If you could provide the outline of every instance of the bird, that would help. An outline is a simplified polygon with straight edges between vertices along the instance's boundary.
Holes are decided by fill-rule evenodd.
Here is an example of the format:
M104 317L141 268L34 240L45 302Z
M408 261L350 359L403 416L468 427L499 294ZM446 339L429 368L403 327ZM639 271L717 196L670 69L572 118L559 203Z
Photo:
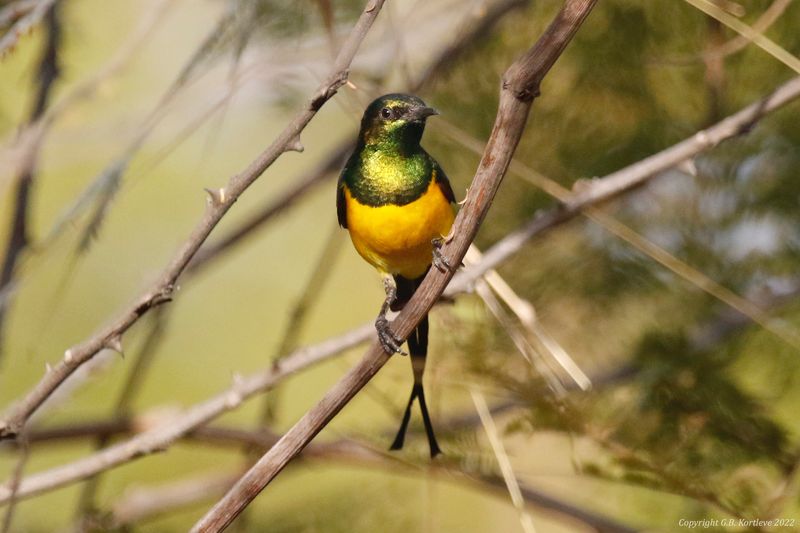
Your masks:
M386 296L375 323L380 342L387 354L406 353L401 349L403 341L392 333L386 315L389 310L401 310L419 286L432 265L442 271L451 268L439 250L449 237L455 216L455 197L448 179L441 167L420 145L427 119L439 113L417 96L396 93L381 96L368 105L364 112L355 149L343 168L337 184L337 213L339 225L347 230L357 252L382 275ZM427 406L422 382L428 347L429 323L427 313L407 339L413 374L413 386L399 429L390 450L402 449L414 399L418 400L432 459L441 453L433 429Z

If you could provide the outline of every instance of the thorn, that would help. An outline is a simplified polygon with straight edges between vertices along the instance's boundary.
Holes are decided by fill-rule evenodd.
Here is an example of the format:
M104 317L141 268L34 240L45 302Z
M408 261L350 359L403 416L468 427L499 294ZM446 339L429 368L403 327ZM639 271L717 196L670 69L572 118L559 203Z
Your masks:
M222 204L226 201L225 189L221 188L216 190L213 190L208 188L204 188L209 197L209 202L213 205L217 206Z
M72 363L74 359L74 355L72 349L67 349L64 354L64 361L67 365Z
M46 373L50 373L52 370L52 368L49 362L47 362L46 361L45 366Z
M359 89L359 87L358 86L348 79L346 82L346 86L351 89L354 90L358 91Z
M287 143L286 148L287 151L294 151L300 153L304 152L304 147L301 141L299 134L293 138Z
M124 354L121 339L121 335L118 334L109 339L105 344L105 347L118 353L124 357Z
M677 168L681 171L688 175L693 177L697 177L698 171L694 159L687 159L679 164Z

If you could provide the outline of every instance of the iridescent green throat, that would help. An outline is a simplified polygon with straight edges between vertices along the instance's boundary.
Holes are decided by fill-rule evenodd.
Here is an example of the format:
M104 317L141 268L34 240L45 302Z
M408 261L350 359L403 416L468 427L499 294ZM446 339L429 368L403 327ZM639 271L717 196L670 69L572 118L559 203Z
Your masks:
M384 135L367 137L371 132L365 133L344 169L342 178L354 198L363 204L372 206L393 205L405 205L417 199L426 191L433 176L434 163L431 157L419 146L420 129L418 137L414 131L415 143L400 131L388 132Z

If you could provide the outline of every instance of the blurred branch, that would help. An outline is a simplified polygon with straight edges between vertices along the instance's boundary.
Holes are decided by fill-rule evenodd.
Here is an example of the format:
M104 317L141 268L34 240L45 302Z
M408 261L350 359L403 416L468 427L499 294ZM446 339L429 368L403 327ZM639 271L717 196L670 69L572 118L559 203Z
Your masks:
M800 75L800 60L785 49L770 39L765 36L759 31L735 18L726 12L718 6L707 0L684 0L699 10L721 22L732 29L779 61L786 65Z
M504 75L497 118L486 150L464 204L455 221L452 240L441 250L448 264L459 265L489 208L525 127L533 99L538 96L540 83L588 15L596 0L568 0L538 42L510 67ZM354 367L309 411L237 483L194 527L192 531L220 531L229 525L235 518L354 396L371 379L390 357L376 340L361 361ZM450 271L443 273L432 268L420 287L392 324L395 336L404 339L434 304L454 274Z
M717 46L712 47L699 54L662 60L658 63L665 63L673 65L689 65L698 61L721 60L742 50L752 41L752 40L740 34L735 37ZM774 0L769 6L750 27L755 33L762 34L768 29L782 16L788 6L791 4L792 0Z
M464 290L480 275L496 267L511 255L517 252L532 238L548 231L554 227L579 215L585 207L603 203L640 186L658 174L690 159L732 137L749 132L762 117L800 97L800 77L795 77L782 85L769 95L710 127L664 150L601 178L576 181L570 195L561 199L560 205L554 208L540 210L522 227L508 234L484 253L483 259L470 270L470 275L457 274L445 294L456 293Z
M210 192L205 213L189 237L155 283L128 308L107 326L99 330L87 340L66 350L63 359L52 368L0 424L0 438L10 438L16 435L28 419L42 404L74 371L104 348L113 348L121 344L121 336L149 310L172 299L177 280L191 259L211 232L240 196L275 160L287 151L301 151L300 134L324 103L334 95L347 79L349 66L361 42L380 11L384 0L370 0L350 35L343 45L330 73L311 98L305 107L265 151L260 154L245 170L231 178L226 186Z
M150 317L149 329L133 360L133 364L128 372L126 380L119 393L113 411L118 417L125 419L130 417L131 404L145 379L167 326L169 314L165 312L166 307L159 307ZM100 476L94 476L83 485L79 499L77 513L79 517L90 513L94 506L95 497L100 481ZM94 451L102 449L109 443L112 433L100 433L94 443Z
M7 156L0 152L0 167L6 165L11 168L18 166L23 168L29 165L29 161L33 160L50 128L61 115L80 99L86 99L93 95L102 83L122 69L150 34L161 17L166 7L172 4L175 0L158 0L158 2L140 22L133 34L111 59L91 76L81 82L67 93L45 109L43 114L14 134L14 139L5 141ZM16 281L3 287L0 283L0 315L4 312L18 285ZM38 242L28 247L31 252L42 249L47 243ZM5 185L0 177L0 193Z
M197 475L154 487L137 487L124 493L122 497L113 503L111 507L110 516L99 518L99 525L102 529L111 530L125 528L133 525L215 497L225 492L236 480L241 474L240 470L234 472Z
M18 2L12 6L7 6L8 11L4 10L3 15L6 20L12 20L16 19L12 27L8 29L0 39L0 60L16 46L21 36L26 35L32 32L34 27L38 25L58 0L39 0L36 2ZM18 15L22 12L27 12L20 17Z
M0 9L0 28L3 28L12 24L31 11L37 4L39 0L13 0Z
M621 223L611 216L593 206L591 202L583 207L582 214L682 278L714 297L742 313L774 335L796 349L800 349L800 334L786 323L772 318L756 305L715 281ZM568 206L573 197L568 190L519 161L513 160L510 167L511 172L520 176L539 187ZM480 142L472 138L457 128L444 122L439 124L456 140L476 153L480 153L483 148ZM585 193L585 188L597 186L616 175L623 173L625 169L607 177L596 180L589 185L578 182L581 194ZM725 123L724 121L715 126L699 133L695 137L703 135ZM514 341L519 346L524 346L521 338Z
M15 180L16 191L14 197L13 211L8 239L0 273L0 294L4 295L0 300L0 361L2 358L4 342L4 324L14 281L15 270L20 256L30 244L29 227L31 194L35 179L41 143L36 143L27 154ZM53 86L60 74L59 49L61 42L61 25L57 6L52 4L45 14L47 35L38 68L38 85L28 124L35 123L44 113L50 99Z
M217 497L234 484L243 472L203 475L160 486L133 490L112 504L110 523L104 525L108 527L119 527L143 521L179 508ZM416 465L400 461L351 439L341 439L333 442L314 442L305 449L300 457L306 459L342 461L359 466L386 468L413 474L420 470ZM520 492L526 502L535 507L577 520L599 532L631 533L636 530L610 519L548 495L521 483ZM280 436L265 429L245 430L221 426L200 427L186 435L187 439L209 444L238 447L245 446L266 451L279 440ZM107 435L118 430L122 432L135 431L137 423L130 420L111 420L106 422L34 431L30 432L31 444L47 439ZM460 475L482 489L503 490L502 478L468 469L464 464L449 462L425 466L441 471L449 476ZM481 420L473 412L464 422L457 418L444 422L449 427L475 426ZM490 410L494 414L505 411L505 404Z
M339 336L298 350L290 356L283 358L270 368L245 378L235 376L233 385L227 390L182 412L156 422L153 427L123 442L116 444L78 460L28 477L21 481L17 494L18 498L27 498L95 475L143 456L165 450L175 440L207 423L218 416L239 406L247 399L270 388L287 377L343 351L375 337L374 326L370 323ZM12 493L7 483L0 486L0 504L6 503Z
M550 368L544 355L548 355L572 380L581 390L588 390L591 386L591 381L567 352L543 327L531 302L520 297L500 275L496 270L489 270L475 286L476 291L499 322L505 329L519 350L546 380L554 392L562 393L564 388L557 374ZM521 333L510 320L494 294L509 307L528 334ZM482 253L473 244L464 259L467 265L478 263L482 258ZM534 359L538 355L544 364L540 364ZM533 338L537 341L538 347L534 347ZM514 171L513 161L510 170Z
M502 474L503 480L511 499L512 503L519 513L522 529L527 533L535 533L535 528L531 517L526 511L519 483L515 474L510 460L500 437L499 432L482 393L472 388L471 393L472 399Z
M308 312L330 278L333 269L328 267L333 263L341 248L343 241L338 225L333 225L331 234L325 240L323 249L311 270L311 275L307 281L301 293L288 312L286 325L276 349L272 356L272 361L279 361L282 356L296 349L298 337L305 323ZM264 396L258 421L258 427L264 426L273 419L277 403L276 390L272 394Z
M19 444L20 451L18 455L14 469L13 469L9 483L10 487L10 496L7 507L0 530L1 533L8 533L11 529L15 509L17 501L17 491L30 455L30 448L27 439L21 438Z
M468 22L466 30L460 33L458 37L449 45L438 56L409 88L411 93L417 93L437 78L439 74L448 70L468 50L494 27L498 21L511 12L526 6L530 4L530 0L500 0L479 7L470 18L475 19Z

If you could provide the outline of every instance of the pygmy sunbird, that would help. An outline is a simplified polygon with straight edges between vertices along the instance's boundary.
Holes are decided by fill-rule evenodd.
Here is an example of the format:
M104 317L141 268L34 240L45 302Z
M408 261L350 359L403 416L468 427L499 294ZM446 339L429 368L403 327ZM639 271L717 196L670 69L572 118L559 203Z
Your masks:
M403 94L388 94L373 101L365 110L356 147L342 171L337 188L337 211L339 224L348 230L357 252L383 275L386 297L375 323L381 344L388 353L400 353L403 340L395 337L390 329L386 314L388 310L398 311L407 303L432 264L440 269L450 268L439 252L439 248L450 231L454 218L454 194L447 178L439 165L420 145L427 117L439 114L417 97ZM402 448L413 402L418 398L432 458L441 452L436 440L427 407L422 382L427 352L429 323L426 315L407 339L415 382L398 433L390 449L395 450Z

